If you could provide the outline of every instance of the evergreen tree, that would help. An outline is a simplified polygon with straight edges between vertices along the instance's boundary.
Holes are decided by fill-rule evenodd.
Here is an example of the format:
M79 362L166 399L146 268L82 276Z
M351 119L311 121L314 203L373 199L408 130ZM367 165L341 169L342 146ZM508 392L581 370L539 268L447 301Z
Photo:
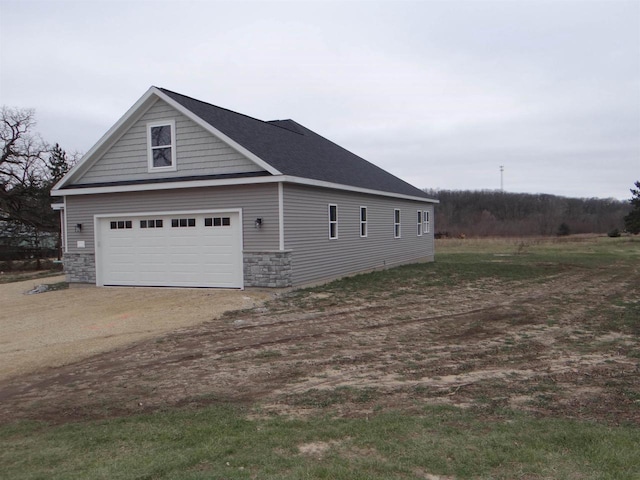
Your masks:
M47 163L47 167L49 171L49 183L53 186L69 171L70 167L66 152L62 149L57 142L51 150Z
M632 196L630 202L632 206L632 210L628 215L624 217L624 222L626 230L630 233L635 234L640 233L640 181L635 182L636 189L630 189Z

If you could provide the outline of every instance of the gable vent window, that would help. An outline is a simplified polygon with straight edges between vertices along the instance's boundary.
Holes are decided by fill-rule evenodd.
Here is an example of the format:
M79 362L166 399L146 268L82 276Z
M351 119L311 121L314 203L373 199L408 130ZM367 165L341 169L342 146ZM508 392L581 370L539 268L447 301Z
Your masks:
M149 171L168 171L176 170L175 131L175 121L167 121L148 124Z
M230 218L231 217L208 217L204 219L204 223L205 227L212 227L229 226L231 225Z
M329 239L338 239L338 212L337 205L331 204L328 206L329 226Z
M132 227L132 221L111 221L110 224L110 229L114 230L119 229L131 229Z
M186 227L194 227L196 226L196 222L195 218L182 218L178 219L172 219L171 221L171 225L173 228Z
M401 236L401 213L400 209L395 209L394 212L394 237L396 238L400 238Z

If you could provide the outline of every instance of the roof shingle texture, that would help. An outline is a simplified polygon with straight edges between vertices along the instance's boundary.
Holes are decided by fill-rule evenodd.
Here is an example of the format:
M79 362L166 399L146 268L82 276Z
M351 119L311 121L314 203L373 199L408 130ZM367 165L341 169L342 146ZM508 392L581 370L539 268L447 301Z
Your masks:
M292 120L263 121L197 100L165 89L159 88L166 95L285 175L300 177L350 186L424 198L429 198L426 193L310 130Z

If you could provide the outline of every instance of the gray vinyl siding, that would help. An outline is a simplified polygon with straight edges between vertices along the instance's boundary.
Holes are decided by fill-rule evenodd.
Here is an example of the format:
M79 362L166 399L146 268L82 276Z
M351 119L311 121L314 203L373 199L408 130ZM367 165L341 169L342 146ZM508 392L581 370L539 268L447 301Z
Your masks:
M278 211L278 193L276 184L266 184L224 187L208 187L142 192L71 196L66 197L67 246L69 253L94 253L94 215L127 214L216 209L242 209L243 221L243 249L260 251L265 250L277 250L279 246ZM261 229L255 229L254 222L257 217L264 219ZM76 243L81 240L85 241L85 248L78 248ZM81 232L76 232L74 226L78 223L82 224Z
M159 100L135 122L129 130L78 180L75 184L86 184L108 182L156 179L190 176L242 173L262 171L263 169L161 100ZM147 128L147 122L175 119L176 130L175 134L177 171L148 173Z
M292 278L294 286L328 279L351 273L421 260L434 256L433 223L433 204L422 202L389 198L380 196L342 192L326 189L284 184L284 212L285 250L292 250ZM336 204L338 208L338 239L329 239L328 204ZM424 233L421 237L417 235L417 210L430 212L431 226L430 233ZM360 236L360 206L367 207L368 235L365 239ZM394 209L401 209L401 238L394 238Z

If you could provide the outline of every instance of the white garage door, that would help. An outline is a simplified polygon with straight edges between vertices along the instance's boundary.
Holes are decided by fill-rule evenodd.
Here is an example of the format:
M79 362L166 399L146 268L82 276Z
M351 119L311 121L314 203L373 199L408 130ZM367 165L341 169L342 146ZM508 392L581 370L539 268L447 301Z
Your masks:
M209 287L243 288L240 216L238 212L215 213L146 215L131 217L125 216L102 218L97 220L98 258L98 285L152 286Z

